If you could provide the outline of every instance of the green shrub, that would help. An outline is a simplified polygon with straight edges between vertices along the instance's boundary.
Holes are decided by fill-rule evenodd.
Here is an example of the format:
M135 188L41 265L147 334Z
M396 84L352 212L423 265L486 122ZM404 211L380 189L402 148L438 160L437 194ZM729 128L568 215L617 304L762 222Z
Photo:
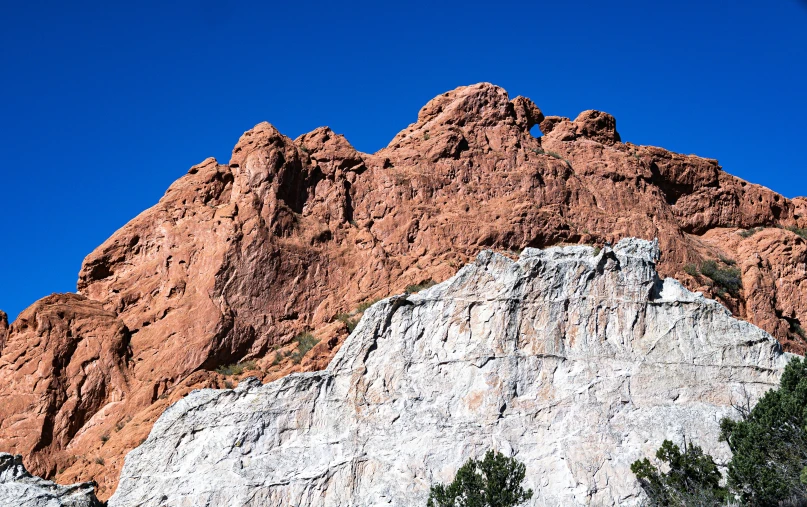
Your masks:
M223 376L238 375L242 373L247 370L254 370L257 366L255 361L246 361L233 364L219 366L215 371Z
M723 291L727 291L733 296L737 297L742 286L742 282L740 270L735 267L730 267L723 268L718 265L717 261L713 260L706 260L701 264L700 271L703 275L711 279L717 288L718 295Z
M94 459L94 463L102 466L105 465L105 460L101 457L97 457Z
M729 266L734 266L736 265L736 261L732 259L719 255L719 260L723 263Z
M218 367L215 371L220 374L225 376L234 375L238 375L243 372L243 368L238 364L233 364L223 365Z
M378 302L381 301L381 298L375 298L371 300L368 300L359 304L357 308L357 311L361 313L365 312L369 307Z
M448 485L438 484L431 487L427 507L514 507L532 498L533 494L531 488L525 491L521 485L525 477L525 465L512 458L506 457L500 453L489 450L482 461L470 459L458 470L453 482Z
M315 346L321 341L308 332L304 332L294 337L294 341L298 344L296 350L290 354L290 356L295 364L299 364L304 356Z
M601 247L597 246L595 246L592 253L593 256L597 256L599 255L601 251Z
M751 410L742 412L740 420L722 419L721 424L721 439L727 442L733 455L728 465L728 485L739 495L743 505L777 505L781 502L807 501L807 488L801 480L807 463L807 409L807 362L794 357L786 367L780 380L780 387L767 392Z
M686 273L694 277L696 277L700 274L696 265L691 263L687 263L689 264L684 265L683 270Z
M411 294L416 293L422 290L424 290L433 286L437 283L431 279L430 279L422 283L409 285L405 288L405 292Z
M793 226L789 227L786 227L786 229L792 232L805 239L807 239L807 228L801 228Z
M339 313L336 317L336 319L345 324L347 328L349 333L352 333L358 323L359 319L357 318L351 317L351 315L346 313Z
M559 159L564 160L562 156L559 154L555 152L551 151L545 151L545 154L550 156L556 159Z
M100 437L101 442L104 443L108 442L110 438L110 436L107 432Z
M649 506L721 506L727 498L727 490L720 486L722 476L711 456L704 454L700 447L684 442L684 452L669 440L665 440L656 453L657 461L665 466L656 466L646 458L634 462L631 466L631 470L636 476L642 488L647 495ZM663 467L667 472L660 471Z
M727 443L732 455L726 467L727 481L724 487L719 486L721 475L715 466L713 459L696 446L685 447L684 452L666 440L656 455L669 471L663 472L646 458L633 463L631 468L648 496L651 505L679 506L708 505L789 506L807 505L807 360L795 357L787 365L781 377L779 388L768 391L752 409L748 400L736 407L740 415L738 420L724 418L720 424L720 438Z
M741 237L746 238L747 238L760 231L763 230L763 227L756 227L742 231L738 233Z

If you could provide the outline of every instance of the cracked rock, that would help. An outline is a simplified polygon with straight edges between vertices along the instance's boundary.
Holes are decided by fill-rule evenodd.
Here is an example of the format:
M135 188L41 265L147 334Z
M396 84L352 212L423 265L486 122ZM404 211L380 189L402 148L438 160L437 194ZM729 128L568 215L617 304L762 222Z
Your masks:
M655 268L657 243L627 238L601 251L585 246L525 249L517 261L486 250L447 281L421 292L388 298L372 306L325 370L291 375L264 385L256 381L244 382L234 390L198 389L169 408L155 424L147 440L127 455L118 489L109 502L110 507L179 505L210 506L252 506L425 505L431 484L450 481L464 461L494 447L526 464L525 486L536 491L530 505L640 505L644 495L629 468L631 461L653 454L664 439L691 438L721 462L730 456L727 446L718 440L720 418L735 415L731 404L746 396L753 400L776 385L787 358L777 341L759 328L735 318L718 303L691 292L673 279L660 280Z

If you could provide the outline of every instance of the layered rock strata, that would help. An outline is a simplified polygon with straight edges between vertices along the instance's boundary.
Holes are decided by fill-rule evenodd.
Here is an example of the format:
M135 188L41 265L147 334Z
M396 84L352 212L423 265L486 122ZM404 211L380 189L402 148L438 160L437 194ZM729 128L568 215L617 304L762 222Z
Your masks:
M527 97L510 98L502 88L483 83L443 93L424 106L413 123L376 154L358 153L343 136L321 127L292 141L264 122L240 137L227 164L208 158L172 184L161 200L115 233L85 259L77 282L80 294L48 297L22 313L7 331L0 315L0 449L24 455L29 470L63 482L97 479L99 498L108 498L114 490L123 455L141 442L162 410L194 388L224 386L250 374L268 381L295 371L323 369L340 346L364 304L425 282L443 281L485 247L514 256L522 249L567 243L606 244L627 236L659 239L664 255L658 266L663 276L674 276L689 288L719 298L734 314L767 330L791 351L804 352L807 321L807 242L798 233L807 228L807 200L790 199L727 174L714 160L623 142L613 115L587 110L574 119L546 115ZM714 259L723 270L737 269L744 288L727 291L699 272L702 262ZM321 342L301 359L293 336L309 331ZM241 361L256 361L254 368L239 375L215 373L217 368ZM529 134L539 124L543 137Z
M392 297L372 306L325 371L295 374L264 385L256 379L246 380L234 390L198 390L171 406L156 423L145 443L128 454L118 489L109 502L110 507L174 505L217 506L251 506L424 505L431 483L449 482L462 462L495 447L526 464L526 485L536 491L531 505L639 505L643 496L628 464L655 451L663 439L693 438L720 461L729 457L727 446L718 440L720 418L735 415L731 404L756 397L776 384L787 358L774 338L751 324L735 319L721 304L689 291L671 277L661 281L656 272L657 245L630 238L597 253L591 246L525 250L517 262L487 250L450 280L420 293Z

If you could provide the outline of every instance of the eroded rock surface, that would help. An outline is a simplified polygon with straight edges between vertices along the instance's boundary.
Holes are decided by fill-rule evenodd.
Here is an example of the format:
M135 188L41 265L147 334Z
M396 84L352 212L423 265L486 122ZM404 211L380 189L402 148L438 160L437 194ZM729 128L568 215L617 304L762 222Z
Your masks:
M101 507L101 504L94 495L94 483L85 483L63 486L31 475L23 466L21 456L4 453L0 453L0 505L12 507Z
M105 309L101 303L76 294L58 294L47 297L25 310L12 324L0 358L0 377L3 383L0 392L0 432L3 436L3 449L12 449L24 455L28 465L40 474L54 476L57 462L72 464L80 460L84 466L90 465L94 456L80 455L74 450L66 450L69 444L84 447L82 454L91 452L102 445L100 436L92 431L120 412L128 393L129 331L113 312Z
M99 498L108 498L114 489L124 453L140 443L164 408L195 387L221 387L250 374L269 381L293 371L323 369L340 347L362 303L402 292L408 285L445 280L486 247L514 257L520 249L568 243L603 244L625 237L658 238L664 255L658 266L663 276L674 276L689 288L718 298L736 315L764 328L791 351L804 352L807 322L807 241L783 227L807 228L807 199L790 199L727 174L716 161L623 142L613 115L587 110L573 119L546 115L529 98L510 98L504 89L483 83L449 91L426 103L412 123L376 154L359 153L344 137L323 126L292 141L266 122L253 127L238 140L228 164L207 158L174 183L156 205L140 214L86 257L78 278L81 299L44 299L13 322L0 357L0 450L22 454L31 471L64 482L96 479ZM74 375L84 375L69 352L77 340L75 330L57 315L67 304L83 315L80 328L100 354L88 374L90 393L78 397ZM735 262L745 288L733 295L693 270L704 260ZM321 342L296 364L294 335L311 330ZM220 375L215 368L244 360L256 360L256 367L239 375ZM53 386L63 405L31 394L34 386ZM532 137L530 127L543 128L543 138ZM0 317L0 344L5 331Z
M2 353L8 331L8 318L5 312L0 311L0 353Z
M518 261L487 251L446 282L417 294L392 297L372 306L325 371L291 375L266 385L252 378L232 390L198 390L173 405L159 418L145 443L129 453L111 507L174 505L217 506L242 505L424 505L431 483L449 482L462 462L493 447L514 456L527 465L526 485L536 492L531 505L638 505L642 495L628 464L655 451L663 439L693 438L719 460L730 456L726 444L718 442L720 418L734 415L732 405L750 396L751 401L776 384L787 359L776 340L755 326L734 318L721 304L689 291L671 277L660 281L655 269L657 244L629 238L599 252L584 246L524 251Z

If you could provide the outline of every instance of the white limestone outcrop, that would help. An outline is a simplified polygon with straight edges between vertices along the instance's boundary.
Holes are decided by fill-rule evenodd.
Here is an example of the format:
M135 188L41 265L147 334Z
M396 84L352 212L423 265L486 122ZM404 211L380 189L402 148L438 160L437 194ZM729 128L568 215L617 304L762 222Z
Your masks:
M0 452L0 506L17 507L102 507L95 495L93 483L82 483L66 486L62 486L32 475L27 471L23 465L21 456Z
M721 304L691 293L673 279L660 280L655 269L658 244L629 238L599 252L585 246L525 250L517 262L486 250L449 280L420 293L391 297L372 306L325 371L291 375L266 385L248 379L233 390L197 390L169 408L156 423L146 441L127 456L118 488L108 506L320 506L425 505L430 484L450 481L461 464L493 447L526 464L526 485L536 492L530 505L636 505L643 495L628 466L633 460L652 455L664 439L692 438L719 461L729 458L728 448L718 440L720 418L734 415L731 404L749 395L753 400L777 383L787 359L774 339L755 326L733 318Z

